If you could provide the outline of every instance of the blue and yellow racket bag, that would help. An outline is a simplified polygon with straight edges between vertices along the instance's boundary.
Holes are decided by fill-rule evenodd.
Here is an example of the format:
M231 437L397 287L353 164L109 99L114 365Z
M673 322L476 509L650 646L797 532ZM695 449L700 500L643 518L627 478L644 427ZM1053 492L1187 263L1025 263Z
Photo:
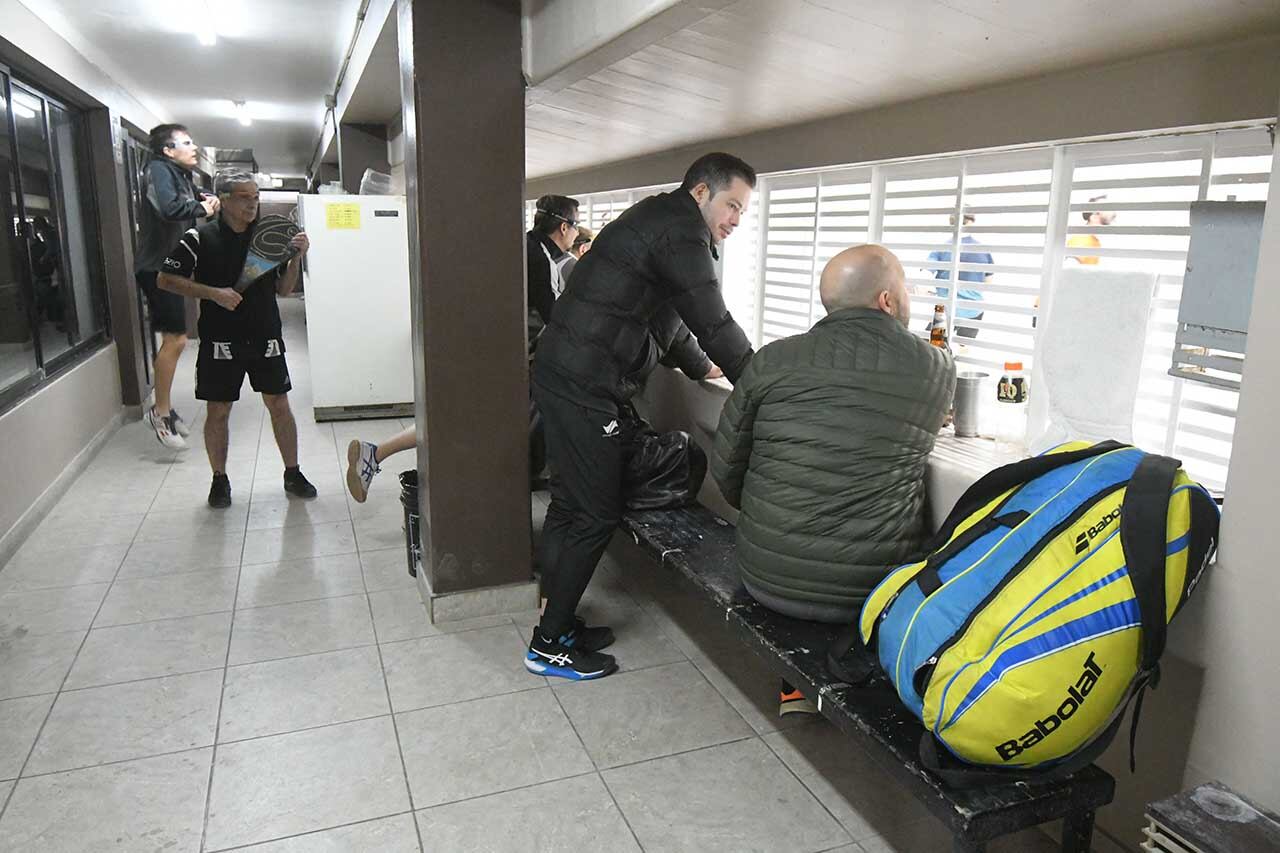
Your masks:
M945 751L970 766L1035 772L1037 776L1056 768L1069 772L1095 758L1113 737L1129 702L1155 683L1168 624L1188 598L1217 548L1219 512L1215 501L1172 460L1115 442L1076 442L990 472L965 493L933 541L927 558L897 568L871 593L862 610L856 631L905 704L927 728L920 750L926 766L939 767Z

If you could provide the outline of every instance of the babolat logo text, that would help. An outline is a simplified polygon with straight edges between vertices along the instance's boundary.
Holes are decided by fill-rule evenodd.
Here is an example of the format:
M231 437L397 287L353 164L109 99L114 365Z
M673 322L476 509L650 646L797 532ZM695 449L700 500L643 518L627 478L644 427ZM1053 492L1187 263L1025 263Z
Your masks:
M1081 554L1091 545L1093 539L1100 535L1110 524L1120 517L1121 507L1117 507L1105 515L1094 525L1077 535L1075 543L1075 554Z
M1017 738L1006 741L996 746L996 750L1003 761L1007 762L1043 740L1055 731L1081 708L1102 674L1102 669L1095 659L1095 653L1090 653L1084 664L1082 673L1075 683L1068 688L1066 696L1054 713L1049 714L1046 718L1037 720L1035 726Z

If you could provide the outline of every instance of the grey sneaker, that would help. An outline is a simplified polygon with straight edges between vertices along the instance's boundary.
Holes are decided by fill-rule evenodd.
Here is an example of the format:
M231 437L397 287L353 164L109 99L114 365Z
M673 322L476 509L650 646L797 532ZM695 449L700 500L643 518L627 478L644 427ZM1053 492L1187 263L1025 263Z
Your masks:
M189 447L186 442L170 423L171 417L164 417L157 414L153 408L149 408L144 415L144 420L154 431L158 440L167 448L175 450L185 450Z

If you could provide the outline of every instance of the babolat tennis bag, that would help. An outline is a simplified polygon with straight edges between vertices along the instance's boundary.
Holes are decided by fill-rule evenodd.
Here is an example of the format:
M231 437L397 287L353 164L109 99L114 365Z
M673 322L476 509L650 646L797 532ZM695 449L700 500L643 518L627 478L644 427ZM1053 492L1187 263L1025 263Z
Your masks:
M1156 684L1167 624L1185 603L1215 551L1220 513L1211 496L1183 472L1178 461L1112 441L1092 445L1076 441L988 473L964 494L931 544L927 559L897 568L868 596L857 627L832 649L828 660L836 676L857 683L840 661L858 639L926 729L920 759L946 781L958 785L1066 775L1091 763L1113 739L1129 702L1137 697L1133 724L1135 731L1143 690Z

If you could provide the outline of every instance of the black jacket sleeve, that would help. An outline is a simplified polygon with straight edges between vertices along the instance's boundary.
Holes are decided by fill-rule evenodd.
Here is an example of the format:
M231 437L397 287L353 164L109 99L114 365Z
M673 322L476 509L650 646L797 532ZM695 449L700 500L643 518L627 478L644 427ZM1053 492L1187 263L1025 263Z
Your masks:
M752 348L745 334L730 315L723 301L708 245L709 236L699 222L699 228L675 226L653 245L655 270L669 289L672 305L709 358L720 367L731 382L736 382L752 356Z
M201 203L183 192L171 168L158 161L154 161L148 165L147 199L162 220L180 222L188 222L205 217L205 211Z
M526 238L527 260L527 309L537 313L544 325L550 323L555 299L551 281L550 262L535 237L529 234Z
M661 362L664 366L679 368L688 378L696 380L704 378L711 369L711 362L688 328L670 306L665 306L654 320L664 326L661 337L665 341L664 352Z

